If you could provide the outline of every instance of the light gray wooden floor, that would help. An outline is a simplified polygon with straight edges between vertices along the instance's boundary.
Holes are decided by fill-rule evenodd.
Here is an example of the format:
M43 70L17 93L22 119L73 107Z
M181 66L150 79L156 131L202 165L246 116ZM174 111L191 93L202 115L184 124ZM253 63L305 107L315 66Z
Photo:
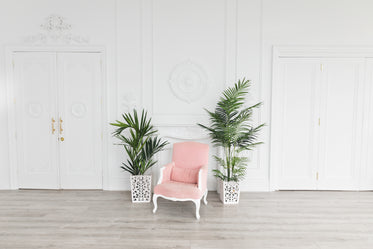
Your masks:
M0 191L0 249L46 248L50 249L79 248L103 249L130 248L190 248L233 249L237 248L290 249L325 249L329 248L348 249L373 249L373 192L283 192L261 193L243 193L239 206L222 206L215 191L209 193L207 206L201 205L201 218L198 222L194 217L194 207L192 203L171 202L159 198L158 213L152 214L152 204L131 204L129 192L89 191L56 191L23 190L19 191Z

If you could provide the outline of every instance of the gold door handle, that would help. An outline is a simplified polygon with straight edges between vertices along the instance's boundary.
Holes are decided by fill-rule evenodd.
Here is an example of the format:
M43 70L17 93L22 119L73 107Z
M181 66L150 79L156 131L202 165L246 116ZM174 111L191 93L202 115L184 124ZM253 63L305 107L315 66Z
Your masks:
M64 137L62 137L61 136L60 141L64 141Z
M52 129L51 130L53 135L55 133L55 129L54 125L55 121L53 117L51 120L51 127Z
M59 131L61 135L63 131L62 124L63 121L60 117L59 122ZM62 139L62 141L63 141L63 140Z

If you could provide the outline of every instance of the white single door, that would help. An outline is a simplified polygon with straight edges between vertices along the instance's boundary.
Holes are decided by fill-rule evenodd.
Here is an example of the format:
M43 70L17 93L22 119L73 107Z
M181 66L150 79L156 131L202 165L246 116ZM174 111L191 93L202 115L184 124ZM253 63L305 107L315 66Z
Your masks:
M359 137L359 133L362 127L362 123L360 119L362 110L359 103L363 97L361 90L364 70L364 59L324 59L322 62L323 68L321 84L321 118L320 129L321 133L320 154L318 166L319 177L318 182L318 189L325 190L359 190L359 173L360 167L359 158L357 153L361 150L361 140Z
M60 156L61 188L66 189L102 189L101 136L101 128L100 126L102 118L101 113L101 82L102 78L101 71L101 53L58 53L57 58L59 97L59 114Z
M278 139L274 142L276 147L277 155L272 158L271 164L276 166L278 170L278 188L283 190L290 189L303 189L305 190L316 189L315 169L317 154L318 132L317 128L318 116L318 98L317 94L320 75L320 65L317 60L311 59L281 59L278 75L276 83L280 85L277 88L280 92L273 93L279 96L276 108L279 113L276 113L278 120L275 134Z
M14 53L14 76L16 103L16 123L18 181L19 188L34 188L59 189L59 179L57 149L58 145L57 122L56 66L55 53Z

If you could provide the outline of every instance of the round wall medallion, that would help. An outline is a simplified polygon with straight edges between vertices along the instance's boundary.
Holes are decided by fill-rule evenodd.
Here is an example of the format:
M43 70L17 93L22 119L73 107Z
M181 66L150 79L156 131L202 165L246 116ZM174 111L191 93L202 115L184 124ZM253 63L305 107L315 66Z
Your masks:
M206 93L208 85L208 78L206 72L202 69L204 68L189 60L176 66L171 73L169 81L171 89L175 96L181 100L190 103L198 100Z
M35 118L40 117L43 111L42 105L39 103L29 103L28 106L28 111L29 115Z
M73 103L71 107L71 111L72 115L78 118L83 118L86 113L86 107L83 103L77 102L78 103Z

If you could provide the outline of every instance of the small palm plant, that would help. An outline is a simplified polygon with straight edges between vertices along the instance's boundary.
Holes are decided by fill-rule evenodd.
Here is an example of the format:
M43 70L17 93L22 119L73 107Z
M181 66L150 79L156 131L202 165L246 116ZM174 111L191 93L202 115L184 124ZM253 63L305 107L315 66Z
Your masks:
M257 142L258 134L261 129L265 124L261 124L255 127L251 126L250 123L254 109L260 107L262 103L258 103L249 107L244 107L245 101L245 97L248 92L250 85L250 81L243 79L237 82L234 87L230 87L224 91L216 107L214 112L206 110L210 117L211 125L209 127L201 124L197 124L208 131L213 143L217 146L223 148L223 157L214 156L219 165L223 167L223 171L218 169L214 170L215 176L226 182L233 181L238 183L246 175L247 157L240 156L241 151L250 150L262 142Z
M133 175L144 175L147 170L157 163L153 158L155 154L161 151L169 143L166 141L161 141L161 139L156 136L157 131L151 123L151 118L148 119L146 110L142 110L141 117L139 117L137 111L133 109L133 114L129 113L126 113L122 115L124 122L118 121L110 124L118 128L114 131L113 136L117 138L121 141L120 145L123 145L128 157L128 158L121 168ZM128 136L121 135L124 130L128 130Z

